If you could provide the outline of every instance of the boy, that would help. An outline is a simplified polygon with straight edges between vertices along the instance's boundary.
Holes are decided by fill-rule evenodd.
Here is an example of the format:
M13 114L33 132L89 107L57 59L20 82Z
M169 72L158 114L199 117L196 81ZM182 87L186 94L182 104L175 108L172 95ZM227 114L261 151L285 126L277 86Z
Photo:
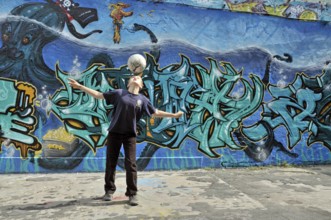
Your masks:
M111 123L108 129L107 144L106 166L105 177L105 194L102 199L106 201L111 201L114 193L116 191L115 180L116 167L122 143L124 148L125 158L126 179L127 189L125 195L129 197L129 204L133 206L138 205L137 194L137 177L136 154L136 123L142 117L143 113L153 117L167 117L178 118L182 116L183 112L179 111L176 113L170 113L155 109L147 98L138 92L143 88L143 81L139 75L133 75L128 82L128 90L118 89L103 93L86 87L80 84L73 79L69 79L69 85L75 89L79 89L98 99L105 99L107 104L112 104L114 107ZM135 69L130 69L132 73L136 73Z

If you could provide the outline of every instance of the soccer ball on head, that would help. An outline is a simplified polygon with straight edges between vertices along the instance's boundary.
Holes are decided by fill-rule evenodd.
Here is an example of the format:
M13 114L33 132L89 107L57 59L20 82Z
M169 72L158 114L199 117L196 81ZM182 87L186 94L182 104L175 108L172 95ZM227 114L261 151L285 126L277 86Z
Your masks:
M134 74L138 74L143 72L146 67L146 60L142 55L138 54L134 54L130 56L128 60L128 64L127 64L130 71Z

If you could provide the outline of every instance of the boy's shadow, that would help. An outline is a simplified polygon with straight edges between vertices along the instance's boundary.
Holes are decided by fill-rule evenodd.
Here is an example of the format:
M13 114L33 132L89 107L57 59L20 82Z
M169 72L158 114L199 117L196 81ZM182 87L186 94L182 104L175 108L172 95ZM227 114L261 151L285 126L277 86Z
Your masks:
M3 206L2 205L1 210L11 211L9 210L41 210L59 208L73 206L104 206L121 205L128 204L128 198L125 196L116 196L118 197L114 197L112 201L103 201L101 197L84 198L80 199L68 200L56 201L52 201L37 203L32 203L24 205L25 204L11 205Z

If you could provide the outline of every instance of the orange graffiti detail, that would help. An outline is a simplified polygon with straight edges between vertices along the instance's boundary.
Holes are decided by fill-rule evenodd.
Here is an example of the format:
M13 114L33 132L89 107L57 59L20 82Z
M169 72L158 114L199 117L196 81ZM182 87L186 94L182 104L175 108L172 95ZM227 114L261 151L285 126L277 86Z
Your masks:
M122 10L125 8L131 7L129 6L131 5L120 2L119 2L115 4L110 4L108 8L112 10L110 14L110 17L113 18L113 25L114 29L113 42L119 44L121 37L120 30L123 23L124 23L122 19L125 17L128 17L133 15L133 11L129 12L126 12Z

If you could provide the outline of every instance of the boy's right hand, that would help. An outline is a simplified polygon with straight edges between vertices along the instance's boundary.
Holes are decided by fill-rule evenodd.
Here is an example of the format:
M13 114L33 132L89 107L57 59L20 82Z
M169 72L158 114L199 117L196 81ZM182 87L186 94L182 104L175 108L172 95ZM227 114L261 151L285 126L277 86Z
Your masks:
M175 118L180 118L184 113L181 111L177 111L179 112L175 113Z
M80 89L81 88L81 84L79 84L76 80L69 78L68 77L69 83L69 84L72 88L76 89Z

